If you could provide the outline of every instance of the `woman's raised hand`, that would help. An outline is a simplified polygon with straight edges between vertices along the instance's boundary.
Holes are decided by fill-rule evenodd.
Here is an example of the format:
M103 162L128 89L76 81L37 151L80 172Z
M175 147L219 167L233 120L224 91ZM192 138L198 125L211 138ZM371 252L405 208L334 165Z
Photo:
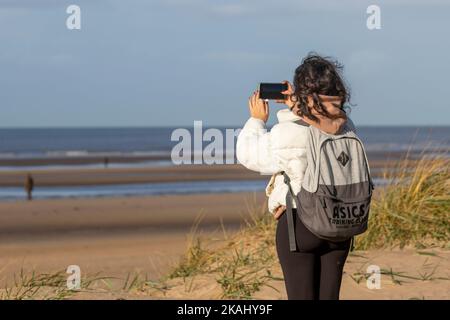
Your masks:
M281 103L285 104L291 109L295 106L295 102L291 100L291 96L293 95L294 91L292 86L290 82L286 80L284 81L282 81L282 83L287 84L288 88L287 90L280 92L285 95L285 99L283 100L276 100L277 103Z
M249 103L248 101L251 117L259 119L265 122L267 122L267 121L269 117L269 107L268 102L265 101L259 98L259 91L255 91L249 99Z

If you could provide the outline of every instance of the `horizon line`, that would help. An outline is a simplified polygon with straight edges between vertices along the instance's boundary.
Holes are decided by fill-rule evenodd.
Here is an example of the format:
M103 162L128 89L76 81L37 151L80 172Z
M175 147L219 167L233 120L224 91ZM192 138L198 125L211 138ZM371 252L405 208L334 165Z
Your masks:
M192 128L193 125L151 125L99 125L89 125L85 126L80 126L5 126L0 126L0 130L23 129L132 129L165 128ZM450 127L450 124L360 124L355 127ZM242 123L241 125L206 125L202 127L209 128L231 128L235 129L244 127ZM269 125L270 128L273 125Z

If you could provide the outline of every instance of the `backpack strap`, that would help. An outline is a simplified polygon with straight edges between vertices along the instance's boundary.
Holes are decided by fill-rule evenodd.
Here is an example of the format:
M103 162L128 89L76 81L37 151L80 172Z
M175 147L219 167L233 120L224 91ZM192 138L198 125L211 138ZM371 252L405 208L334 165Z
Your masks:
M296 122L296 124L308 127L311 125L309 124L303 120L301 119L298 120L294 121L295 124Z
M284 177L284 182L287 184L289 192L286 195L286 208L287 220L288 232L290 251L292 252L297 250L295 233L294 220L292 204L292 198L295 202L297 207L297 215L299 208L299 203L298 199L294 194L290 183L290 179L288 175L283 171L281 172Z

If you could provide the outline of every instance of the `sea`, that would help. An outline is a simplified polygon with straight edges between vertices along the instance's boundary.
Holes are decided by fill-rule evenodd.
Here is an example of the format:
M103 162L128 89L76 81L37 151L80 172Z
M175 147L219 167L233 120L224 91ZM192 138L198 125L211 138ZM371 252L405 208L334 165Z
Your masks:
M108 167L153 167L174 165L170 157L173 147L181 141L175 133L181 128L167 127L151 127L147 128L23 128L0 129L0 172L19 170L40 170L88 168L104 167L104 158L108 158ZM402 154L408 152L413 155L447 152L450 150L450 126L359 126L357 131L365 146L369 159L385 158L387 154ZM265 186L265 181L224 181L204 182L163 183L97 186L35 187L34 198L86 197L150 195L217 192L262 191ZM24 197L23 189L18 187L0 187L0 200L9 200L20 199ZM214 128L222 132L225 153L234 153L236 139L225 139L227 130L235 130L239 128ZM194 128L185 128L190 135L194 140ZM202 141L204 149L211 141ZM204 134L210 128L202 128Z

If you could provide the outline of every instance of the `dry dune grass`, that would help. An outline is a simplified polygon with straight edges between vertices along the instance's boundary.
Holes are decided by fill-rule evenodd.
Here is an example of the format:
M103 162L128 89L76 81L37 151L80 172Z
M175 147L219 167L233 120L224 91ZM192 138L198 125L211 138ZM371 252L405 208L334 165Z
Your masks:
M388 186L377 192L372 205L369 231L356 239L356 250L377 250L385 248L401 248L413 246L418 249L442 247L445 255L449 247L450 223L449 219L450 205L450 177L448 157L439 154L432 158L423 156L419 161L406 158L392 171L385 171L384 178L389 181ZM267 286L280 293L280 285L274 285L275 281L283 281L274 246L274 233L276 224L264 209L257 210L253 207L253 220L249 222L241 232L226 241L222 247L212 249L198 238L193 236L185 255L171 273L161 281L166 283L166 291L160 290L155 294L159 297L172 297L171 292L184 290L185 294L178 293L177 298L201 297L215 298L248 299L258 297L258 291ZM393 267L385 267L380 273L390 278L394 284L400 284L405 279L421 281L434 280L441 280L448 283L448 274L437 273L438 264L434 269L427 264L429 268L414 275L393 271ZM360 268L350 273L350 278L358 284L370 275ZM209 295L203 290L203 295L194 295L196 277L200 283L210 284ZM415 254L434 256L433 251L411 251ZM411 168L412 160L416 164ZM355 252L352 257L358 256Z
M365 249L398 246L402 247L406 245L425 246L435 243L448 247L450 231L450 159L439 153L431 158L424 156L418 161L413 169L409 169L411 160L407 158L400 162L395 171L385 171L384 178L388 180L388 185L378 193L371 206L371 213L368 232L357 238L357 249Z

